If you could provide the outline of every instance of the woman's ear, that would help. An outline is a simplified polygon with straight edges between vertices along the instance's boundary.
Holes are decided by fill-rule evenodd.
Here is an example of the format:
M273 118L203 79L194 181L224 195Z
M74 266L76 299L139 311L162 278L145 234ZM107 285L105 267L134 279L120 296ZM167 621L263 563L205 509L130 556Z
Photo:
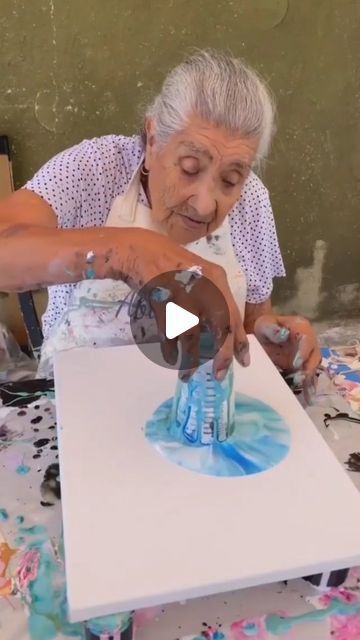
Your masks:
M153 119L147 119L145 123L146 142L145 149L145 169L150 171L151 167L152 161L154 157L156 148L155 139L155 124Z

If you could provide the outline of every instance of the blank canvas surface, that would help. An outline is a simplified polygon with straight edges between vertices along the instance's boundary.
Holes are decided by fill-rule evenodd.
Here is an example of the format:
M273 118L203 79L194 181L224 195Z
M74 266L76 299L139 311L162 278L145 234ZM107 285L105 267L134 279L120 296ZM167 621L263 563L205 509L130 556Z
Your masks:
M160 455L145 438L143 428L160 403L174 394L177 372L157 366L145 358L136 346L101 349L78 349L57 354L55 370L68 601L72 621L200 596L360 564L360 498L359 494L306 414L256 340L250 336L251 364L246 370L235 364L235 389L267 403L281 414L290 428L292 441L289 454L279 465L261 474L230 478L206 476L180 468Z

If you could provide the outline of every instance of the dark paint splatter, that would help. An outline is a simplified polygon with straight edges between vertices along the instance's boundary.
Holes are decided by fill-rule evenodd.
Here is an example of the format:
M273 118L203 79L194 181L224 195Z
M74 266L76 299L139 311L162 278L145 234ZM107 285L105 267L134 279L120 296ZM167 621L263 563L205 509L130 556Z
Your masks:
M19 416L24 416L28 413L24 410L21 410L16 414Z
M59 463L53 463L46 469L42 483L40 488L43 506L53 506L57 500L61 500L61 492L59 474Z
M49 448L52 450L58 450L58 446L57 445L53 445Z
M46 438L42 438L38 440L37 440L33 443L36 448L40 448L46 446L50 441L50 439Z
M360 424L360 418L356 418L349 415L348 413L344 412L338 412L333 416L332 416L328 413L324 413L324 424L326 428L328 427L330 422L333 421L340 420L344 420L346 421Z
M346 460L347 469L352 472L360 472L360 452L354 452L349 455L349 457L347 461Z
M30 420L31 424L36 424L40 423L43 419L43 417L42 416L38 416Z

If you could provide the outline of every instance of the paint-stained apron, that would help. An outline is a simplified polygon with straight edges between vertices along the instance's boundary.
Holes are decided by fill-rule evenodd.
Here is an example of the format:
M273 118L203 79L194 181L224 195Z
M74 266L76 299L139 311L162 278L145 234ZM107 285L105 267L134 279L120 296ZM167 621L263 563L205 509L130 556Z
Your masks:
M127 344L142 340L150 340L157 335L157 328L152 312L146 304L140 306L134 292L125 282L108 279L98 280L87 279L78 283L72 292L67 310L51 329L43 344L38 373L38 377L48 377L52 376L53 356L56 351L85 346L101 347ZM230 288L242 315L244 315L246 296L246 278L235 255L232 243L229 220L227 216L221 226L210 235L187 245L187 249L202 258L222 266L226 271ZM105 227L139 227L163 233L151 216L151 209L137 201L139 197L141 169L143 162L143 157L132 177L125 194L115 197Z

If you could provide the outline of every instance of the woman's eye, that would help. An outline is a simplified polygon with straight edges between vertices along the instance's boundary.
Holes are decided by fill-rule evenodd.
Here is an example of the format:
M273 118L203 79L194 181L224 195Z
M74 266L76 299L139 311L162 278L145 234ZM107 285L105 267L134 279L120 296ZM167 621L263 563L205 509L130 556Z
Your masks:
M232 172L231 174L225 177L224 175L223 180L223 184L228 188L233 188L237 186L241 182L242 176L237 172Z
M197 175L199 171L197 167L182 167L182 170L184 174L188 176L192 176Z
M187 176L194 176L198 174L199 172L199 163L193 158L186 158L188 159L184 159L181 165L182 172Z

